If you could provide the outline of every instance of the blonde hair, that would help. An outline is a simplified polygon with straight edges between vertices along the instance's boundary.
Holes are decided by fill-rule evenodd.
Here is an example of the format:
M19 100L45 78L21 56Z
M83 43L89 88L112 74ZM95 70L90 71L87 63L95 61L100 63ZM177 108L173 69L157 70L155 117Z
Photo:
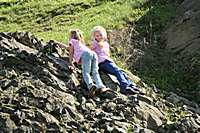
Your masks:
M81 41L82 43L86 42L84 41L83 32L81 30L77 29L70 29L69 38L71 39L75 39Z
M104 28L101 26L97 26L93 27L93 29L91 31L91 39L94 40L95 40L95 32L100 32L102 34L103 40L107 40L107 33L105 29L106 28Z

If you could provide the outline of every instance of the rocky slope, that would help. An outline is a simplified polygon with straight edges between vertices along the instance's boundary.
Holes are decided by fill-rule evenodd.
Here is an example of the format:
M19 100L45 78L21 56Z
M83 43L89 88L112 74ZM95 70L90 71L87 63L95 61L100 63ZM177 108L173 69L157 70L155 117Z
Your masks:
M197 101L199 102L200 100L199 96L200 96L200 66L200 44L199 46L200 40L200 24L199 26L200 20L200 1L198 0L186 0L182 2L182 3L178 8L176 13L176 17L175 18L164 33L163 32L162 38L167 49L168 49L174 53L175 53L177 57L178 55L177 62L182 62L184 66L185 67L181 67L184 68L185 74L182 76L190 83L193 88L194 89L189 90L189 93L194 96Z
M200 51L200 44L199 46L200 40L200 35L199 37L200 31L200 24L199 26L200 20L200 1L198 0L185 0L179 7L177 10L177 13L175 19L167 30L163 36L166 40L167 47L173 49L174 52L185 54L198 54L196 53Z
M81 72L78 68L73 72L68 69L68 52L58 47L55 41L50 41L46 44L42 42L29 33L24 32L18 33L0 33L0 102L0 132L3 133L40 133L46 132L50 133L83 132L122 132L149 133L158 132L162 133L181 132L195 133L200 131L200 109L198 105L173 93L169 93L162 96L160 92L155 87L150 87L140 80L137 83L141 90L145 92L145 96L139 95L132 95L126 96L122 94L118 93L119 88L115 78L109 75L101 73L102 78L106 85L112 88L115 92L102 94L92 99L87 98L87 92L81 80Z

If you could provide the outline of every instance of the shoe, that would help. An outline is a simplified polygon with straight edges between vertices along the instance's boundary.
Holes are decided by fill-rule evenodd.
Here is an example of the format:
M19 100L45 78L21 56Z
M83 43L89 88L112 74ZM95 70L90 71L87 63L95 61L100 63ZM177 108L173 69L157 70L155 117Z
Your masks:
M141 91L135 86L131 86L131 88L132 88L136 91L138 91L140 95L144 95L145 93Z
M99 93L98 92L96 96L103 100L104 99L112 99L117 97L117 94L109 88L108 89L106 88L104 89L102 89L104 90ZM100 90L99 88L98 90Z
M138 91L131 87L126 87L125 89L121 89L120 91L121 93L126 95L129 94L139 94L139 91Z
M91 98L95 95L96 89L97 89L95 85L91 85L93 86L89 89L88 97Z
M99 94L110 91L111 93L112 90L110 88L105 87L97 89L95 94Z

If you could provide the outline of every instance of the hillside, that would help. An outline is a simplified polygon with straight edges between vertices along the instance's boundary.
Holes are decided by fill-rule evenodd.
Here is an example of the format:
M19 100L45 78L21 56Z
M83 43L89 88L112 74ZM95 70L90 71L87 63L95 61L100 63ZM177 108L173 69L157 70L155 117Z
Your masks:
M200 106L199 108L200 95L199 86L200 88L199 37L199 0L184 0L114 0L1 0L0 5L0 116L0 132L31 132L108 132L165 133L178 132L195 133L199 132L200 126ZM146 95L124 95L119 92L119 84L113 76L101 73L102 78L106 85L111 88L113 92L100 95L92 99L87 97L87 91L81 79L81 71L78 65L75 71L71 72L68 67L68 52L58 47L57 43L67 43L69 29L74 28L80 28L84 33L88 45L91 41L90 34L91 27L101 25L105 27L109 34L109 41L111 45L111 55L115 62L122 68L129 73L133 80L137 79L136 84Z
M114 0L100 3L96 3L95 0L52 0L50 3L49 0L21 0L23 1L15 0L6 1L0 2L1 7L0 10L0 31L28 31L38 36L46 41L52 39L64 42L66 43L69 28L79 28L85 32L86 38L90 39L89 34L92 27L96 25L101 25L109 29L116 28L122 28L125 23L125 19L130 17L130 19L137 19L143 15L148 9L141 9L138 7L147 1L145 0L138 0L134 1L130 0L120 0L122 1ZM137 10L130 11L135 8Z

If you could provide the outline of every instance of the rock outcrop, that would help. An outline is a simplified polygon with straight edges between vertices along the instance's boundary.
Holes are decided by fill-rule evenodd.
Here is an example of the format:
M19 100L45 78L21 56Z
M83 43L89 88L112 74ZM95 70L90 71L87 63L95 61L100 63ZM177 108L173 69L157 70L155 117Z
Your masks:
M200 128L199 106L184 99L179 97L175 94L167 94L165 100L161 98L156 87L151 88L141 81L137 84L146 95L130 95L126 96L118 92L118 83L114 77L101 73L102 78L106 85L115 91L98 95L94 99L87 98L87 89L84 88L81 78L81 70L77 68L73 73L68 67L68 52L58 47L55 41L50 41L47 45L29 33L25 32L18 33L0 33L0 132L5 133L22 133L53 132L57 133L76 132L122 132L149 133L158 132L162 133L179 132L198 132Z
M200 1L198 0L185 0L179 7L177 10L177 13L175 19L170 26L163 36L165 38L167 47L173 49L174 52L176 52L184 54L194 54L200 51L200 44L199 46L200 40L200 24L199 26L200 20Z
M184 70L186 79L188 79L192 84L196 88L192 89L196 91L191 92L191 95L193 95L197 101L200 101L200 97L199 99L200 93L200 66L200 35L200 24L199 26L200 20L200 1L198 0L186 0L182 2L182 3L178 8L176 13L176 17L175 18L164 33L163 32L162 38L164 42L163 44L165 44L168 49L177 55L179 60L176 62L183 62L188 70Z

